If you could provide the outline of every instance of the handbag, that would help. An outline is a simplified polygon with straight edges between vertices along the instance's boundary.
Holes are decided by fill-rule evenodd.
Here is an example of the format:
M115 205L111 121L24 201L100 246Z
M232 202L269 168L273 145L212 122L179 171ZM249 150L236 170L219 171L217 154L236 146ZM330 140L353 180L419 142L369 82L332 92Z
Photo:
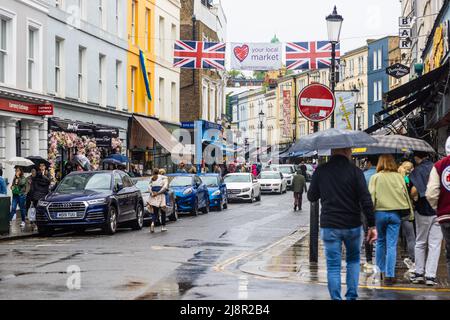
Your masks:
M12 188L12 194L15 196L17 196L21 194L21 191L19 186L15 185Z
M29 208L28 213L28 218L30 222L32 222L36 221L36 210L33 205Z

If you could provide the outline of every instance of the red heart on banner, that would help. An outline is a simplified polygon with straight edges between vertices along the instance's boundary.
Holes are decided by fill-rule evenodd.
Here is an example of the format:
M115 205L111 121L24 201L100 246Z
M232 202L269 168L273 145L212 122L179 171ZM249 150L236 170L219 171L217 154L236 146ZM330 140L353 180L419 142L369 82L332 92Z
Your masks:
M243 62L247 57L249 53L249 46L247 45L241 45L243 46L238 46L234 48L234 53L237 59L241 62Z

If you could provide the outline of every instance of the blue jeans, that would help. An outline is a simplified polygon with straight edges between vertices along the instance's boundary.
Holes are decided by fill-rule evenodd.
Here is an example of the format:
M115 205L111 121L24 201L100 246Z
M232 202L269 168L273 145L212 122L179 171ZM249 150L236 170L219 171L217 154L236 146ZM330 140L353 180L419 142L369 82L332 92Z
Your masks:
M386 277L395 277L395 270L397 251L397 246L401 221L400 213L377 211L375 214L376 225L378 236L376 247L376 263L381 272L384 273Z
M342 300L341 295L341 273L342 251L342 243L344 243L346 250L346 281L347 287L346 300L356 300L358 296L357 289L358 289L360 266L360 251L361 227L350 229L321 228L321 237L324 243L327 263L327 268L328 288L330 295L333 300Z
M26 195L16 195L12 197L12 203L10 215L9 220L11 221L13 217L17 210L17 206L19 206L21 214L21 218L23 222L25 222L26 216Z

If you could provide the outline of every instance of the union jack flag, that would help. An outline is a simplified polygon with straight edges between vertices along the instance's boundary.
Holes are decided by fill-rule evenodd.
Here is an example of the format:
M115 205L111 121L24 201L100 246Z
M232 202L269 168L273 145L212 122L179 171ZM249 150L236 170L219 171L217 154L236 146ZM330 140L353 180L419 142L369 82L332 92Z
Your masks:
M181 41L177 40L175 43L174 54L174 66L176 67L192 69L212 69L225 70L225 51L226 47L225 43L190 41Z
M286 65L288 70L297 70L322 69L331 67L332 44L327 41L313 41L309 42L292 42L286 44ZM340 45L336 44L336 59L339 59L340 55Z

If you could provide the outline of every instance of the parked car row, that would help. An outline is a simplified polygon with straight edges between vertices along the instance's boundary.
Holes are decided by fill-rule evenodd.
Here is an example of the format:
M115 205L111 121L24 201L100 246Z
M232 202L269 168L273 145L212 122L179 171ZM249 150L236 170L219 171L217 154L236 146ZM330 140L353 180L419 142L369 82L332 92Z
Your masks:
M102 228L105 233L114 234L120 226L130 227L136 230L142 229L145 220L151 220L151 215L146 205L150 196L149 187L151 177L131 178L121 170L106 171L73 172L66 176L45 198L38 202L36 210L36 224L41 235L50 235L57 229L84 230L94 228ZM234 201L244 201L252 203L261 200L262 193L285 193L292 180L291 171L280 166L279 170L265 171L256 179L251 173L230 173L223 178L218 174L168 174L169 189L166 195L167 213L168 220L177 221L179 214L190 214L196 217L199 213L208 214L211 208L220 211L228 208L228 203Z

